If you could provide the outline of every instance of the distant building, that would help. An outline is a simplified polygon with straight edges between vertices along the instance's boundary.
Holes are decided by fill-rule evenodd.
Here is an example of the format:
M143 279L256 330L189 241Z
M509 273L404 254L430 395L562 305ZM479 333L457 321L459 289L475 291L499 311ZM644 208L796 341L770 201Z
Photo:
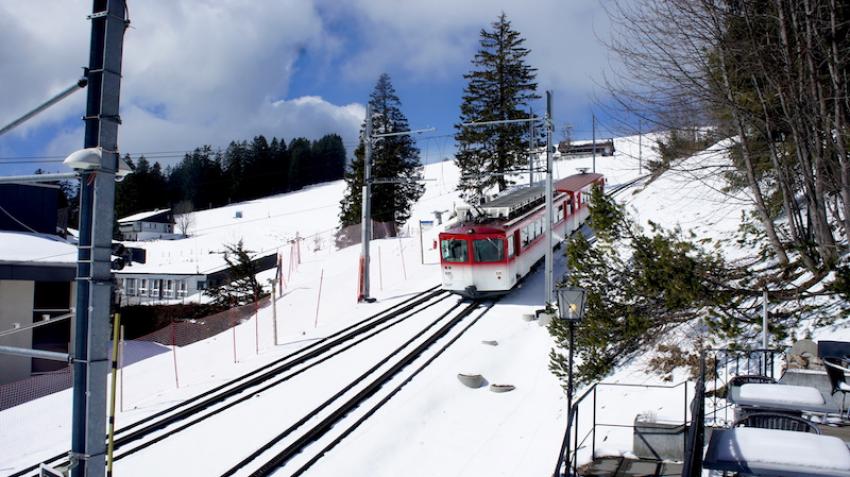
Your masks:
M127 305L157 302L161 303L178 302L207 288L219 286L232 280L231 275L231 269L221 257L218 265L203 271L192 271L187 269L187 263L133 265L122 270L113 272L117 279L120 289L122 304ZM270 254L253 259L258 273L273 268L277 265L277 254Z
M72 317L32 329L32 325L45 319L70 314L75 302L76 286L75 282L77 247L56 234L64 234L65 226L58 188L49 185L0 185L0 332L8 332L0 340L2 345L62 352L68 352L71 339ZM65 363L16 356L0 355L0 384L27 378L34 374L65 368Z
M572 155L578 156L581 155L592 155L594 151L594 141L561 141L558 146L558 150L563 156ZM613 139L603 139L595 141L596 154L603 156L613 156L615 151Z
M156 210L138 213L118 220L119 230L122 236L123 240L132 241L140 241L160 239L175 239L180 237L180 234L174 234L174 221L171 209Z

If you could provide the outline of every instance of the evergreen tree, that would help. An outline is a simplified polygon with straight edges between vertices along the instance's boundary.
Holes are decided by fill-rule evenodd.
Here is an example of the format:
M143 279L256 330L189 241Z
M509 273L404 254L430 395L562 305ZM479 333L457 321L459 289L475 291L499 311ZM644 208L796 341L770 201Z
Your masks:
M229 268L229 282L217 287L208 288L204 293L213 299L216 304L232 307L254 302L266 294L256 278L258 271L256 265L253 261L252 252L244 248L243 242L240 238L237 244L225 245L224 259Z
M512 27L503 12L492 26L492 31L481 30L480 48L472 61L474 69L463 77L469 82L464 90L459 123L455 127L457 131L455 137L458 147L456 162L463 173L458 188L466 199L471 201L481 196L484 191L495 186L500 192L511 183L504 175L483 176L479 173L503 173L526 159L524 152L528 147L528 126L524 123L484 126L463 126L462 123L527 118L530 101L541 98L536 93L537 85L535 81L536 69L526 65L525 58L531 51L522 46L525 40Z
M345 173L346 153L342 139L338 134L329 134L312 143L312 151L316 161L320 166L317 171L317 182L324 182L338 180L343 178Z
M289 177L291 190L297 190L313 183L310 176L313 161L310 141L305 138L295 138L289 143L290 164Z
M419 151L410 135L401 135L382 138L373 142L371 155L372 177L378 179L394 179L402 182L390 184L372 184L371 218L377 222L393 223L397 228L409 219L411 205L419 199L424 192L424 185L415 181L421 174L422 168L419 156ZM366 120L372 121L372 134L382 134L410 130L407 119L401 111L401 103L391 83L390 76L384 73L380 77L370 97L372 117L365 119L361 130L361 140L355 151L355 157L345 177L347 188L345 195L341 202L340 222L342 228L361 222L363 175L365 145L362 138Z

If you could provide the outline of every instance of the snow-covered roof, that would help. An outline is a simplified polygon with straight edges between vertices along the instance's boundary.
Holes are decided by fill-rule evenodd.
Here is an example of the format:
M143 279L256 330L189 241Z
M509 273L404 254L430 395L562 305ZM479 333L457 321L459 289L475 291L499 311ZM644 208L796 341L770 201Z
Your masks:
M26 232L0 231L0 261L9 262L32 262L55 263L75 263L77 258L77 247L58 236Z
M120 223L133 222L156 216L170 211L170 209L156 209L152 211L141 212L127 217L125 217L117 220Z

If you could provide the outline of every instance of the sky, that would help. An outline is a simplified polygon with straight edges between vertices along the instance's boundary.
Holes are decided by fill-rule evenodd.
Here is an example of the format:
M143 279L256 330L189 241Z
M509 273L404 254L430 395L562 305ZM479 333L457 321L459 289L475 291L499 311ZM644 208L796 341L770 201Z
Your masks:
M454 149L453 135L467 73L479 44L479 33L503 12L526 40L529 64L537 69L538 90L553 90L556 141L564 124L572 124L575 138L590 138L592 113L608 100L601 81L617 67L603 43L609 36L609 23L602 0L503 0L432 0L428 1L368 0L199 0L176 2L165 0L128 1L131 25L125 34L119 139L121 153L167 152L158 156L164 164L176 162L183 153L203 144L224 148L231 140L250 139L259 134L290 139L301 136L316 139L327 133L340 133L350 152L355 144L369 94L382 71L389 73L412 128L437 128L417 139L425 163L451 156ZM75 82L88 60L91 0L0 1L0 128ZM60 159L82 146L85 91L80 91L0 138L0 175L32 173L38 167L50 171L66 171ZM602 117L598 136L612 136L615 120ZM542 99L534 110L544 111Z

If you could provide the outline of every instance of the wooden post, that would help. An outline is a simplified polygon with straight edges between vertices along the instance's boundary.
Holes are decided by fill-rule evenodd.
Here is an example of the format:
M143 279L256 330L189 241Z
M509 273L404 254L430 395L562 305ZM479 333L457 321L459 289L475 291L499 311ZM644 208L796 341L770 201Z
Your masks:
M382 268L381 249L379 244L377 248L378 254L379 276L379 288L382 292L383 289L382 284Z
M322 268L320 276L320 280L318 293L316 311L314 323L314 328L318 327L317 326L318 321L320 304L322 287L323 281L323 268Z
M274 345L277 346L278 344L278 337L277 318L277 314L276 310L277 306L276 289L275 285L273 283L272 290L272 305L273 321L273 325Z
M112 473L114 444L115 424L116 390L118 367L119 344L120 334L120 313L115 313L113 323L113 345L111 367L111 385L109 406L107 458L107 475L111 477Z
M254 301L255 307L255 354L258 355L259 353L259 316L258 312L259 308L259 300L256 296Z
M176 388L180 389L179 388L178 368L177 364L176 349L176 327L173 319L171 323L172 339L172 353L173 357L174 373Z
M233 355L234 363L238 363L237 355L236 336L236 325L235 323L232 327L233 332L232 334L233 342L232 340Z
M401 237L397 237L398 239L399 249L402 267L403 272L404 280L407 280L406 268L405 263L403 252L403 248L402 244Z
M119 355L120 379L120 408L121 412L124 412L124 403L123 399L124 393L124 379L123 372L124 364L125 342L125 332L124 327L125 326L121 325L120 330L120 351Z

